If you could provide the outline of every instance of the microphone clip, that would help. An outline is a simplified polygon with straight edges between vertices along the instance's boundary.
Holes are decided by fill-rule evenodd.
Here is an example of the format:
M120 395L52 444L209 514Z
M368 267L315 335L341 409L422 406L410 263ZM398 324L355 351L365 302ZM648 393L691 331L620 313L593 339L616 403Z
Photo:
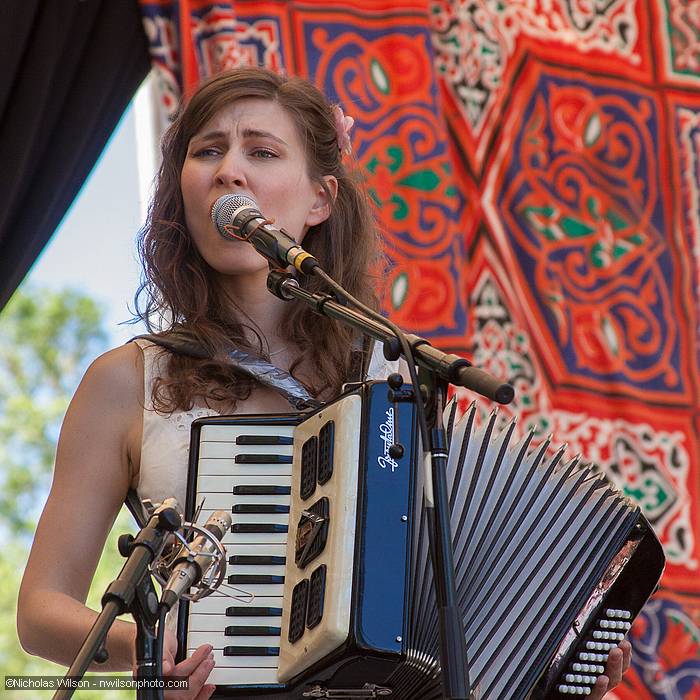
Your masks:
M182 533L176 531L168 544L159 557L153 563L151 569L153 576L164 590L176 565L184 561L188 561L198 565L195 561L197 557L203 557L210 558L213 562L203 573L194 593L184 593L180 598L194 602L210 595L223 583L225 577L227 565L226 550L218 538L207 529L192 522L184 522L182 528ZM192 549L191 544L202 535L213 547L215 551L209 552Z
M230 238L243 241L249 241L255 232L267 225L273 225L275 221L265 218L261 218L255 210L251 209L249 211L240 213L236 218L236 223L226 224L223 228L225 232Z

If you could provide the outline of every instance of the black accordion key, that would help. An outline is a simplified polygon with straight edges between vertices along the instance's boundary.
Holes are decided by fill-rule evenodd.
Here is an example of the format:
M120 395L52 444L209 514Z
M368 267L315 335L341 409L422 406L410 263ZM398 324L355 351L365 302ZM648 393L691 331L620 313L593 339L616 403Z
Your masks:
M307 578L297 583L293 590L290 611L290 618L288 634L289 642L293 644L303 636L305 629L305 623L307 612L307 608L309 581Z
M319 624L323 616L326 581L326 565L321 565L311 574L309 585L308 602L306 622L306 626L310 629Z
M268 454L240 454L235 456L234 461L238 464L248 464L252 465L269 464L292 464L294 458L290 455Z
M284 565L286 562L286 557L282 556L264 555L233 555L229 557L228 562L231 565L259 565L263 566L268 565Z
M275 513L282 514L289 513L290 508L286 505L274 504L237 504L232 507L232 513L247 514L264 514Z
M281 616L283 612L282 608L274 607L258 607L236 606L229 606L225 612L225 616L230 617L276 617Z
M274 636L279 637L281 633L280 627L247 625L241 626L229 626L225 628L224 636Z
M239 485L233 487L232 494L235 495L291 495L291 487L287 486L265 485Z
M264 574L233 574L228 576L228 583L233 584L283 584L286 577L276 575Z
M293 438L291 437L275 435L240 435L236 437L235 444L240 445L263 445L267 446L274 445L293 445Z
M316 488L317 478L318 441L315 435L303 443L301 454L301 467L300 490L300 496L302 500L308 499L314 492Z
M244 534L263 533L288 533L288 526L283 524L273 523L236 523L232 525L231 532L234 533Z
M223 650L223 656L279 656L279 647L263 647L241 646L225 646Z
M318 460L317 475L318 483L322 485L329 481L333 473L334 441L334 421L329 421L324 424L319 433L318 440Z

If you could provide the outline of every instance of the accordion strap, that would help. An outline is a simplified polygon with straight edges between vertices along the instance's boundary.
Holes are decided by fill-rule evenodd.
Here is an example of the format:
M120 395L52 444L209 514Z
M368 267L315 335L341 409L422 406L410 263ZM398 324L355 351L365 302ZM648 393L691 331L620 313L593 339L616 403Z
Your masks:
M238 371L251 377L282 394L294 408L301 411L317 408L324 404L309 395L305 387L287 372L254 354L235 349L229 352L228 358ZM209 359L210 355L206 351L192 336L185 331L177 328L166 334L144 334L136 336L130 340L145 339L176 354L181 354L201 359ZM361 347L354 348L351 355L351 374L350 381L357 382L366 381L374 342L371 338L365 338ZM141 503L135 491L129 490L125 503L135 519L142 528L145 524Z
M240 372L256 380L283 395L295 409L300 411L319 407L323 404L311 396L303 385L288 372L277 367L268 361L256 355L234 348L228 352L228 361ZM210 356L192 336L185 331L175 329L167 334L162 335L154 334L142 334L130 340L144 339L167 349L171 352L208 360Z

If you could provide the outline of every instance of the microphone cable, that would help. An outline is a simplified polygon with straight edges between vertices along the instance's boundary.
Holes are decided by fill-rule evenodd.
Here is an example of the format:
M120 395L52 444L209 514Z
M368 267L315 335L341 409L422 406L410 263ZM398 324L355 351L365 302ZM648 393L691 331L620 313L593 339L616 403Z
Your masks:
M159 602L158 611L157 630L155 644L156 668L156 675L158 679L163 679L163 660L166 619L168 611L167 606ZM160 697L163 697L161 688L159 688L160 693Z
M316 266L312 269L312 273L321 279L339 296L374 320L391 330L399 342L407 363L410 381L414 389L416 400L416 415L422 442L425 450L430 443L426 417L416 371L412 350L403 330L389 319L370 308L349 293L326 273L320 266Z

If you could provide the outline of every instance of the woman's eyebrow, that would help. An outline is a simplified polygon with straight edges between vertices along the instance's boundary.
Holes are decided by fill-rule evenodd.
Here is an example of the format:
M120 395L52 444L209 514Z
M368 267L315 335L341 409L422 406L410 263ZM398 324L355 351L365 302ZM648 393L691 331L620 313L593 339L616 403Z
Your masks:
M267 138L277 142L283 145L288 145L284 140L272 133L264 130L251 128L244 128L242 132L242 137L247 138ZM228 134L224 131L218 130L214 130L199 134L195 134L191 139L190 143L196 142L218 140L228 138Z
M282 139L274 134L270 132L258 129L249 128L245 128L242 132L242 137L257 137L268 138L277 142L284 145L288 144Z
M196 134L191 138L190 143L205 141L219 140L228 137L224 131L210 131L200 134Z

